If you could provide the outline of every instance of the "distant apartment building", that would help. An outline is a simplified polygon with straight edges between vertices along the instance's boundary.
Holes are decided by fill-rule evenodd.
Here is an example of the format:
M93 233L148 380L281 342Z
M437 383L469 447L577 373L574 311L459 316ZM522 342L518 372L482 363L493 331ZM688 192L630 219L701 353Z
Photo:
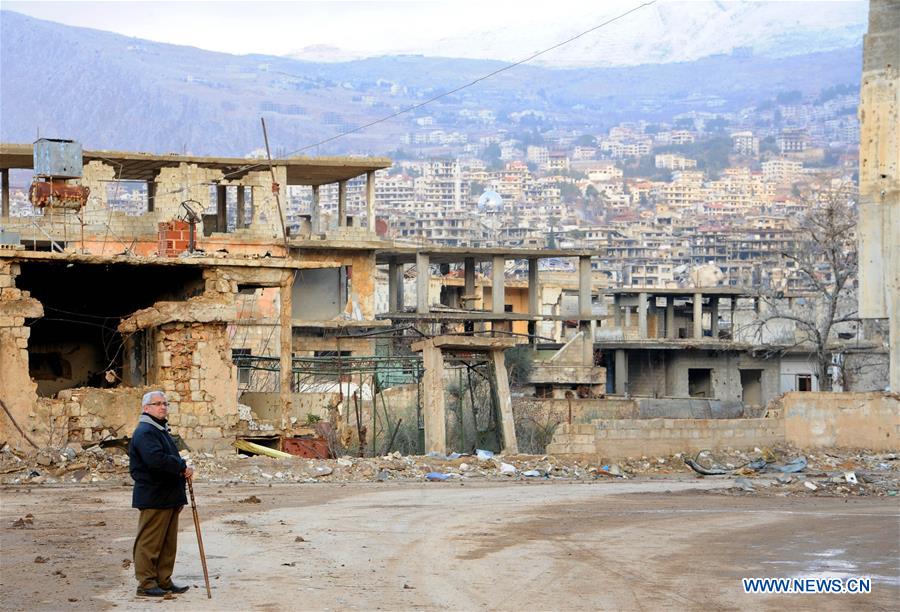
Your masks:
M553 152L548 155L547 161L543 165L542 169L548 173L563 173L568 172L570 165L569 159L565 153L557 152Z
M757 156L759 153L759 139L750 130L731 133L732 145L732 150L739 155L750 156Z
M776 138L776 143L779 149L782 154L789 153L798 153L806 150L808 142L808 136L805 130L797 129L783 130Z
M527 161L532 162L540 166L546 165L549 160L550 154L549 148L542 146L529 145L526 149L526 157Z
M670 142L674 145L681 145L694 143L696 139L695 134L689 130L672 130L670 137Z
M675 154L668 153L664 154L657 154L654 159L656 168L672 170L685 170L692 169L697 167L697 161L693 159L688 158Z
M603 182L619 180L623 178L623 170L612 163L608 163L603 165L593 166L587 170L587 176L590 181L595 182Z
M778 185L790 185L803 171L803 166L802 162L780 158L766 161L762 163L762 167L763 177L765 181Z

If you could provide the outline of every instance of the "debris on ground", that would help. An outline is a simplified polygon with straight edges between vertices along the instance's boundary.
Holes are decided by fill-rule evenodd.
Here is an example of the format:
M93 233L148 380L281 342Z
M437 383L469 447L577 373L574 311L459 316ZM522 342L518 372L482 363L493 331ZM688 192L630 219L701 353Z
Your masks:
M746 451L727 449L702 452L693 457L682 454L635 457L613 463L596 456L509 455L480 449L473 455L434 453L422 456L410 456L395 452L379 457L340 457L336 459L305 458L292 455L274 457L261 454L182 452L195 468L195 480L210 483L281 483L506 480L530 481L565 480L586 481L687 476L730 479L745 478L758 495L802 495L835 496L866 495L897 496L900 489L900 454L830 449L807 451L786 446ZM27 485L106 482L131 485L127 455L119 446L83 448L76 443L63 448L46 448L25 454L6 447L0 448L0 484ZM716 494L746 495L751 491L739 485ZM11 525L19 529L34 527L25 517ZM262 503L253 495L239 503Z

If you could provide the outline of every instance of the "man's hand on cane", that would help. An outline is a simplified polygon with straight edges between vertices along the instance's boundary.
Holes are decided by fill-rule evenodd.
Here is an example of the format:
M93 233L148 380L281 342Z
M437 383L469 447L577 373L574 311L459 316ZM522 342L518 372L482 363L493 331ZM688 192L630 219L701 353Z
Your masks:
M183 474L186 479L191 480L194 472L193 468L189 466L185 470Z

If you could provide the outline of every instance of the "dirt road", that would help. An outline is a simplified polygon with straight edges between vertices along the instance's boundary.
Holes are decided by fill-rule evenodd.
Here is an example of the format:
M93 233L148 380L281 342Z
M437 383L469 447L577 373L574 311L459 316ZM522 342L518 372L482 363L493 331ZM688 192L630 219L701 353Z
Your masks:
M803 609L894 609L900 597L900 507L895 498L824 499L717 495L698 490L727 484L718 481L676 480L572 483L425 483L257 486L197 484L214 597L206 600L189 509L182 516L177 576L196 588L170 602L134 598L135 583L128 563L137 513L129 508L130 488L121 486L7 488L0 490L0 545L0 607L13 610L104 609L164 610L551 609L752 609L789 607ZM871 576L874 591L868 595L744 595L740 577ZM34 528L16 529L9 525L30 512ZM239 502L254 495L260 503Z

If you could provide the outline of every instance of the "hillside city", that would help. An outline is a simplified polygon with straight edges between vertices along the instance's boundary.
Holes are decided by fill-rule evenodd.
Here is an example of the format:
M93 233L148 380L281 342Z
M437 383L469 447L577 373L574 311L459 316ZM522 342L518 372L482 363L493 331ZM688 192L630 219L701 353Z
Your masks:
M802 289L802 275L785 255L803 247L796 223L810 206L838 194L854 202L858 155L857 87L837 84L810 96L791 90L735 112L693 112L678 114L665 123L623 122L602 133L559 129L538 111L505 118L502 125L492 128L498 119L492 110L463 110L458 126L425 114L412 119L402 147L392 153L394 166L378 173L375 191L381 235L396 240L460 247L585 248L602 250L606 257L594 258L593 269L606 275L610 287L683 287L692 269L713 264L714 283L775 289ZM138 214L146 210L146 184L110 181L106 191L112 207ZM291 186L286 217L295 231L308 216L312 198L309 187ZM36 214L27 200L27 179L13 177L12 216ZM365 181L361 178L347 183L348 214L359 216L365 211ZM337 214L337 184L323 186L320 196L325 216ZM572 262L549 260L541 266L568 270ZM216 209L212 185L209 212ZM477 119L478 129L465 128Z

